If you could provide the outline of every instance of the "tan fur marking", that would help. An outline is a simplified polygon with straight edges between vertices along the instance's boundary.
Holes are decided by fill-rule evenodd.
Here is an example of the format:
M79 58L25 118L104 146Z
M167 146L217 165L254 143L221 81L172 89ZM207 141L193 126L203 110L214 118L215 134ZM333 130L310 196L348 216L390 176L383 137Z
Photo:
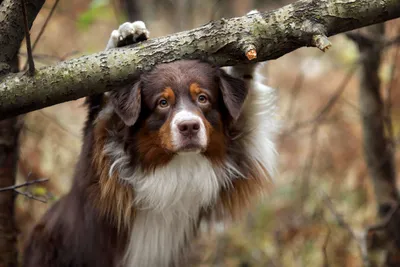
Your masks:
M166 87L163 92L163 97L168 100L168 101L170 104L174 104L176 100L175 95L171 87Z
M202 89L200 87L198 83L192 83L189 88L191 96L193 100L196 100L199 94L202 93Z
M141 159L142 168L145 170L149 170L153 169L157 166L163 165L169 162L172 158L172 154L166 152L165 148L172 149L172 145L171 141L168 141L168 137L165 137L163 142L162 139L161 131L157 132L151 132L144 130L147 127L143 127L139 132L138 137L139 142L138 143L138 148Z
M173 150L172 138L171 133L171 121L172 115L162 126L159 131L159 137L161 144L161 146L171 151Z
M128 229L131 227L134 217L134 209L132 205L134 200L133 191L131 187L122 184L118 177L118 173L114 172L110 178L109 175L109 171L111 164L109 158L104 152L104 148L107 138L107 132L108 120L100 120L94 127L93 165L99 178L98 184L100 189L100 197L97 201L97 206L99 209L102 216L105 216L110 219L116 224L118 230L122 230L122 228Z
M216 129L206 120L202 114L197 114L200 116L204 123L206 131L207 138L209 142L208 145L207 149L204 153L204 155L210 159L213 163L218 165L223 163L224 158L226 154L226 150L225 137L222 131L222 127L216 128Z

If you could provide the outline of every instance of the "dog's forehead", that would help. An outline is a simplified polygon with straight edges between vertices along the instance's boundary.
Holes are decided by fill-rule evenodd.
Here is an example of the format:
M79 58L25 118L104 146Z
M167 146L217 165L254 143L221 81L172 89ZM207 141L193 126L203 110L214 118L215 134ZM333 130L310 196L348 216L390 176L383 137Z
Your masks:
M188 91L194 85L212 92L217 90L217 69L209 64L192 60L186 61L178 61L171 63L158 65L150 72L142 76L142 92L145 97L152 97L165 91L166 88L170 88L177 95L185 95Z

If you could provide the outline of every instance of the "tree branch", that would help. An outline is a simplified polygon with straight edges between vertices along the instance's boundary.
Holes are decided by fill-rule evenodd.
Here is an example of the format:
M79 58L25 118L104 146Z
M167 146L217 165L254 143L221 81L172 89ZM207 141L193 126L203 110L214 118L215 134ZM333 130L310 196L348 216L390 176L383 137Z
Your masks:
M326 0L313 1L302 0L273 11L211 22L194 30L182 32L176 34L147 41L128 48L115 49L67 61L54 66L49 66L37 71L35 77L30 77L19 75L11 75L4 77L0 86L0 119L20 114L63 102L110 90L116 86L132 82L141 71L148 70L157 64L182 59L198 59L207 60L218 65L231 65L249 62L248 54L255 55L251 49L255 49L256 57L251 61L263 61L277 58L300 47L317 45L315 38L321 38L399 17L400 13L400 0L384 1L360 0L356 1Z

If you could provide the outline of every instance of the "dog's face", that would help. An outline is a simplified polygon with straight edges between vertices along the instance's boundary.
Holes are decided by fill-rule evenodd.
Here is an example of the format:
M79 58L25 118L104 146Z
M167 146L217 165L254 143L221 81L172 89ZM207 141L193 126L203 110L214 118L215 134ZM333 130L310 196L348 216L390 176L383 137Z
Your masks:
M132 135L136 135L136 145L140 155L149 155L160 158L169 155L188 153L202 153L209 157L220 158L225 152L225 138L224 129L239 117L247 93L247 89L243 81L230 76L220 69L209 64L196 61L177 61L172 63L159 65L152 71L142 75L140 79L135 85L115 91L111 95L115 111L128 127L133 127Z

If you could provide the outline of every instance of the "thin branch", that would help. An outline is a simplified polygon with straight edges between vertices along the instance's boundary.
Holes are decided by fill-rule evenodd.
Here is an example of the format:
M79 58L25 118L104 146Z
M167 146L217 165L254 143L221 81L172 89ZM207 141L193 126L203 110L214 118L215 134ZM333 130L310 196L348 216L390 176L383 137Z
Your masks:
M309 145L309 154L306 160L304 167L302 171L301 186L300 193L301 191L301 201L303 204L309 195L310 183L310 178L312 170L314 164L314 160L316 155L316 149L318 145L318 133L320 124L316 123L313 128L310 134Z
M0 192L12 190L16 190L16 189L32 185L33 184L41 183L45 182L49 180L48 178L42 178L44 179L40 179L29 181L28 181L22 184L16 185L0 188Z
M47 199L41 198L39 198L35 196L31 193L30 192L26 192L20 191L16 189L14 189L14 193L15 192L26 197L43 203L47 203Z
M397 202L392 208L391 210L383 220L378 224L370 226L367 228L367 232L383 230L386 229L396 213L400 208L400 206Z
M29 66L29 75L32 76L35 74L35 69L34 62L32 54L32 50L30 36L29 28L28 23L28 19L27 15L26 8L25 0L20 0L21 2L23 16L24 24L25 36L27 49Z
M328 258L327 248L329 239L331 234L331 230L328 225L328 231L323 244L322 249L324 257L323 258L323 267L328 267L330 266Z
M392 149L392 153L394 153L395 146L394 143L394 132L392 122L392 118L391 114L392 110L392 105L391 101L392 95L392 89L394 86L395 79L395 75L397 64L397 60L399 53L400 48L398 45L395 50L395 53L391 67L391 76L389 84L390 85L386 87L386 93L384 109L383 114L384 112L384 118L388 134L388 144L390 149Z
M33 52L40 39L46 28L57 6L60 0L56 0L56 1L53 6L43 25L39 33L32 46L32 52ZM26 70L26 68L29 62L29 56L28 59L25 64L23 68L23 70Z
M320 192L323 198L325 204L337 221L340 226L347 230L350 235L356 242L358 246L364 265L364 267L369 267L370 263L369 259L368 252L365 245L365 238L362 236L357 236L357 235L350 225L346 222L341 214L337 211L328 195L324 192L321 190Z
M295 99L297 99L297 96L302 86L304 79L304 74L301 70L296 77L292 88L291 90L289 103L288 108L285 115L284 114L285 121L289 121L291 119L294 109L296 103Z
M350 70L339 85L332 96L329 99L325 105L318 111L316 113L313 117L304 121L302 121L283 131L281 135L284 136L291 134L297 131L302 128L306 127L315 123L320 123L326 116L333 107L336 102L337 102L341 95L343 93L355 72L357 68L357 64L354 64Z

